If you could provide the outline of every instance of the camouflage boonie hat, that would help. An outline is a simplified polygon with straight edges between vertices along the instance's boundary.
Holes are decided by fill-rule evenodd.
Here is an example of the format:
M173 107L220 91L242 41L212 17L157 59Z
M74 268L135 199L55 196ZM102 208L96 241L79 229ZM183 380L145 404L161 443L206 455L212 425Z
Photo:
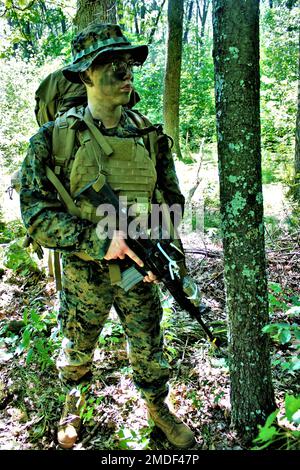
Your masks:
M81 83L79 73L88 69L95 59L100 58L104 60L112 56L112 53L125 52L129 52L136 61L142 63L146 60L148 53L148 45L133 46L124 35L119 25L113 24L105 24L95 23L90 25L76 35L72 42L72 51L73 63L67 66L62 70L65 77L70 81L76 83Z

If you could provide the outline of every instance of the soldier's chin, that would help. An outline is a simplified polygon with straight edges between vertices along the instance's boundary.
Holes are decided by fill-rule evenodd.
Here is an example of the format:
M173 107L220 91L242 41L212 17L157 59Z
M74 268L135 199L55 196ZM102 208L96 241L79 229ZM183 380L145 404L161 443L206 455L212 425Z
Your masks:
M123 105L125 105L129 103L131 94L131 90L130 92L123 92L120 98L122 106Z

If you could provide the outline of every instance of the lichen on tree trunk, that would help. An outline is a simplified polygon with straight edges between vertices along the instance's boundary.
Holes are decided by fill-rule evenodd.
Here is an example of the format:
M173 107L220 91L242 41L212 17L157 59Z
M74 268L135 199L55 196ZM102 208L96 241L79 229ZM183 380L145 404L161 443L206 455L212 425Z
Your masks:
M275 407L273 387L271 377L268 338L262 332L262 328L268 321L268 299L265 255L261 166L259 89L259 1L247 0L240 2L233 0L214 0L213 5L215 86L221 211L224 254L224 274L226 290L226 303L229 325L230 365L231 387L232 422L245 441L249 441L257 434L257 425L262 422Z
M116 23L116 4L115 0L77 0L77 10L76 15L74 19L74 23L76 27L79 31L87 26L93 22Z

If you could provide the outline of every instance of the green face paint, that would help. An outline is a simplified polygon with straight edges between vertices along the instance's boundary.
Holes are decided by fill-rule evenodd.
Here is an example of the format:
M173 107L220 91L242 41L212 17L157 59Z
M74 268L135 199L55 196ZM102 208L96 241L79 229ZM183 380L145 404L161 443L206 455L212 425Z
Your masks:
M112 87L117 84L118 80L119 81L115 76L110 70L106 70L108 71L103 71L103 75L102 73L99 82L101 87Z
M116 60L112 62L111 66L114 73L114 76L119 80L124 80L125 77L128 73L129 70L131 75L132 75L136 68L140 67L141 63L131 60L127 61L123 60Z

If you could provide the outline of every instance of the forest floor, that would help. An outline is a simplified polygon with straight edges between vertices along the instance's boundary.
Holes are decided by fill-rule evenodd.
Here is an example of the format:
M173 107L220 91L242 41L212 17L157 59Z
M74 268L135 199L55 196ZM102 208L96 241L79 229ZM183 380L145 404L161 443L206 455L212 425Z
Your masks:
M56 429L64 399L64 392L57 377L55 365L59 341L55 315L59 306L54 282L44 272L21 276L8 269L0 269L0 449L17 450L59 450L56 438ZM193 450L246 450L230 424L230 387L226 340L227 332L223 275L223 261L221 244L217 227L203 233L187 231L183 236L184 245L187 249L187 263L189 272L199 284L205 301L212 311L203 318L226 343L221 350L215 350L205 339L200 326L185 313L176 308L166 293L162 292L164 315L162 324L165 334L165 352L172 367L171 390L169 400L176 412L194 431L197 442ZM132 373L127 357L125 336L113 310L95 352L92 381L81 436L74 450L104 450L125 449L174 450L159 431L148 421L145 407L132 382ZM278 221L284 214L285 208L280 197L274 209L276 190L265 187L266 205L270 204L269 217L279 216L269 222L266 231L269 281L271 286L270 295L270 322L294 321L286 316L287 307L300 304L299 238L280 227ZM273 381L277 405L283 414L285 393L299 395L299 371L285 371L281 365L295 353L293 344L281 345L272 341L271 353ZM209 180L212 184L207 184L205 165L200 166L202 181L196 181L197 168L190 168L190 174L186 173L182 186L191 187L191 181L195 181L196 191L212 201L216 199L215 170L212 177L210 168Z

